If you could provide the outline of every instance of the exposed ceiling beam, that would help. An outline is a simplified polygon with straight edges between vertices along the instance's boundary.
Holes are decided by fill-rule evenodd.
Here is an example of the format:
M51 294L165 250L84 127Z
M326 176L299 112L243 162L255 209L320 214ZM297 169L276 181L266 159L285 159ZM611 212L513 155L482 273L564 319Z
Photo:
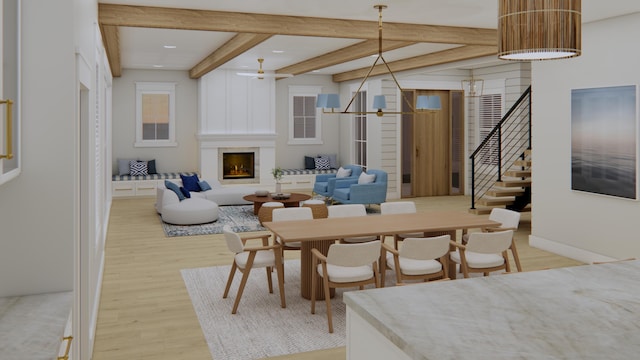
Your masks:
M107 25L101 25L103 41L105 47L106 53L109 61L111 72L113 77L121 77L121 66L119 36L119 30L117 26Z
M276 70L276 73L287 73L295 75L303 74L313 70L320 69L350 61L358 59L378 53L379 49L379 44L377 40L365 40L363 42L334 51ZM389 51L415 44L415 42L393 41L383 40L382 45L382 51Z
M267 34L260 34L240 33L228 41L209 55L189 71L189 76L195 79L199 78L214 69L266 40L273 35Z
M268 34L275 35L309 36L339 38L378 39L378 25L376 21L366 21L338 19L229 12L173 8L104 4L100 3L99 8L99 22L104 25L174 29ZM402 41L478 45L495 45L497 41L497 30L476 28L394 23L384 23L384 39ZM376 15L372 12L372 19Z
M497 45L491 46L485 46L469 45L414 57L387 63L394 73L402 71L416 69L434 65L491 55L497 55ZM367 67L333 75L333 82L341 82L364 78L371 67ZM384 64L380 64L375 66L370 75L372 76L388 74L388 70Z

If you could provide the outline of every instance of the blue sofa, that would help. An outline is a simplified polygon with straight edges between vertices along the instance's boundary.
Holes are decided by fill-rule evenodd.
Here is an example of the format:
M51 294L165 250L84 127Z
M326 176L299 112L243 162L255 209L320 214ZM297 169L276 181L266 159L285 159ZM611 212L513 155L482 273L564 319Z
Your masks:
M352 179L340 179L335 183L335 187L332 198L334 202L345 204L380 204L386 201L387 187L387 180L388 176L386 171L371 169L366 171L367 174L376 174L375 179L373 183L363 184L358 184L358 178Z
M342 167L345 169L351 169L351 176L343 178L337 179L335 174L320 174L316 175L315 183L314 184L313 193L327 197L332 197L335 186L336 180L352 179L356 179L356 183L359 176L362 172L362 168L357 165L346 165Z

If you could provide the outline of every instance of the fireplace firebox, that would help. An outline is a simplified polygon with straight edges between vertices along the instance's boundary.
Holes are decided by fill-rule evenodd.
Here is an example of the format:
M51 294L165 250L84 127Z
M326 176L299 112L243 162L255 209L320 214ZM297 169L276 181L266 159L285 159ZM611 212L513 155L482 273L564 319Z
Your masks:
M251 179L255 178L255 152L225 152L223 155L223 179Z

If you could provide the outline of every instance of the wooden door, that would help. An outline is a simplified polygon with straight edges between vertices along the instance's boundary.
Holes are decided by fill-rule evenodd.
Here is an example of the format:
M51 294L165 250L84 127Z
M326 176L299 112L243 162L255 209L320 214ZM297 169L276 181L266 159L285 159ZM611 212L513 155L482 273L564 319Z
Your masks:
M449 91L417 90L415 95L439 95L441 102L441 110L435 111L418 112L413 118L413 165L412 188L413 196L429 196L450 195L450 120Z

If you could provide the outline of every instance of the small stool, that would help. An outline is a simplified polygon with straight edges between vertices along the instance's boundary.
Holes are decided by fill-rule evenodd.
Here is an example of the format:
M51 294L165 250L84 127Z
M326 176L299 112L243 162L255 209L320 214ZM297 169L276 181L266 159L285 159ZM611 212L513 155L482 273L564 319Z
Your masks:
M302 202L302 206L311 208L313 217L314 219L323 218L328 218L328 209L326 204L323 200L315 199L311 199Z
M280 202L266 202L262 204L258 213L258 218L261 225L264 222L271 222L272 220L272 215L273 209L280 208L284 208L284 204Z

